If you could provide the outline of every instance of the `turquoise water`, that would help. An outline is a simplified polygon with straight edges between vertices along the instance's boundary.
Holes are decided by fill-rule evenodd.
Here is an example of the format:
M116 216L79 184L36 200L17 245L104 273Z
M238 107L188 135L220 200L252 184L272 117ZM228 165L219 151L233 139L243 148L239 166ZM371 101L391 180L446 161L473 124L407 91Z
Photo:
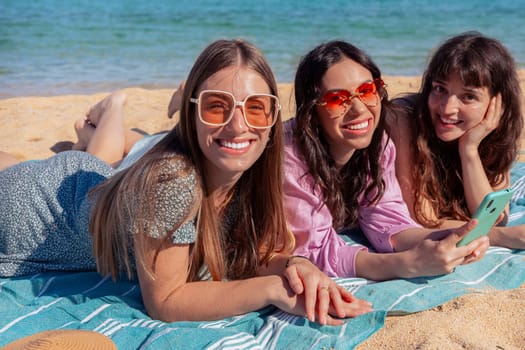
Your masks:
M245 0L219 1L157 0L144 1L132 0L0 0L0 97L28 95L49 95L106 91L129 86L158 87L175 87L186 75L199 52L210 42L219 38L246 38L263 50L280 82L291 82L300 56L322 41L337 39L347 40L364 49L373 57L386 75L420 75L431 50L449 36L468 30L476 30L500 40L508 47L521 68L525 67L525 0L515 0L500 2L484 0L464 1L403 1L377 0L361 1L323 0L309 1L261 0L253 3Z

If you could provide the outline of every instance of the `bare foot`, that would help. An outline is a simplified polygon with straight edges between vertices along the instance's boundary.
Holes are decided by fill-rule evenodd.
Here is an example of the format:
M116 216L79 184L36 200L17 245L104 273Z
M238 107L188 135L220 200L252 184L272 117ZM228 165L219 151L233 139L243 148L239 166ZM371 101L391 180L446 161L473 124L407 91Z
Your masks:
M172 96L168 107L168 118L172 118L175 113L180 110L181 107L182 97L185 85L185 81L183 81L179 86Z
M105 113L106 112L113 107L120 107L124 106L127 100L127 95L122 91L118 91L109 95L95 105L91 107L89 111L85 117L77 119L74 124L74 128L77 135L78 140L72 147L73 150L87 151L86 150L95 132L97 126L100 122L100 120Z
M86 118L80 118L75 122L74 127L78 140L71 148L73 150L85 151L93 134L95 131L95 126L90 123Z
M86 119L88 123L95 127L99 124L101 118L105 113L105 112L114 107L122 107L126 104L127 100L127 96L125 92L121 91L117 91L109 95L92 107L87 114Z

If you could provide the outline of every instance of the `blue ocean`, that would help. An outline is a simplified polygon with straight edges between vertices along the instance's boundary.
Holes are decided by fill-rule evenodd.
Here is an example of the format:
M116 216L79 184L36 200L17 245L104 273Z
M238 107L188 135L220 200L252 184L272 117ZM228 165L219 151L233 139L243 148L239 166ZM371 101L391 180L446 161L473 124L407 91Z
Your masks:
M372 56L385 75L420 75L432 50L449 36L469 30L477 30L488 36L501 40L514 56L520 68L525 68L525 0L496 1L492 0L452 1L369 0L365 1L337 0L305 0L301 1L269 0L250 1L240 0L0 0L0 98L31 95L51 95L108 91L123 87L138 86L149 88L176 87L186 76L195 58L208 43L219 38L245 38L261 48L270 62L279 82L291 82L300 57L321 42L334 39L347 40L362 48Z

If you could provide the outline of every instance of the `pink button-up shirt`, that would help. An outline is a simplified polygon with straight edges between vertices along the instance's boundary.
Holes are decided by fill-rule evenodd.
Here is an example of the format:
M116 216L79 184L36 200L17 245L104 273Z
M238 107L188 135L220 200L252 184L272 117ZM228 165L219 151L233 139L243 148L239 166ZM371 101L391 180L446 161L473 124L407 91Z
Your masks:
M329 276L348 277L356 276L355 261L358 251L368 249L363 246L348 246L333 228L333 217L324 202L322 193L318 185L312 190L313 179L308 173L308 166L299 154L300 152L291 138L291 133L287 132L285 148L285 180L284 184L285 208L288 224L296 239L296 247L295 254L307 257ZM378 203L369 206L364 198L363 193L359 196L359 225L375 250L385 253L392 252L391 236L409 228L420 227L410 216L407 206L402 197L401 191L395 173L395 145L385 137L386 146L381 161L385 186L385 191ZM287 122L286 128L290 127L291 122Z

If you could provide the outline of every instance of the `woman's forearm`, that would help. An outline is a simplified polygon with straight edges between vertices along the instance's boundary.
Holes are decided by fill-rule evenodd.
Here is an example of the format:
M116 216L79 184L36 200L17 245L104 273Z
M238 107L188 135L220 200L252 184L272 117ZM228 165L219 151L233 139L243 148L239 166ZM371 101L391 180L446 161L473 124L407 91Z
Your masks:
M414 277L414 273L408 270L408 266L404 258L404 254L400 253L372 253L364 251L359 253L356 258L356 276L376 281L381 281L399 278L405 278Z
M187 283L176 289L163 300L144 300L150 317L167 322L216 320L253 311L275 303L280 294L286 295L287 293L284 280L277 276L265 276L241 280L224 282L220 281L203 281Z
M471 214L475 212L477 208L482 201L485 195L493 191L493 189L490 184L487 177L477 150L471 150L470 152L460 149L461 162L462 166L462 173L464 194L467 206Z

